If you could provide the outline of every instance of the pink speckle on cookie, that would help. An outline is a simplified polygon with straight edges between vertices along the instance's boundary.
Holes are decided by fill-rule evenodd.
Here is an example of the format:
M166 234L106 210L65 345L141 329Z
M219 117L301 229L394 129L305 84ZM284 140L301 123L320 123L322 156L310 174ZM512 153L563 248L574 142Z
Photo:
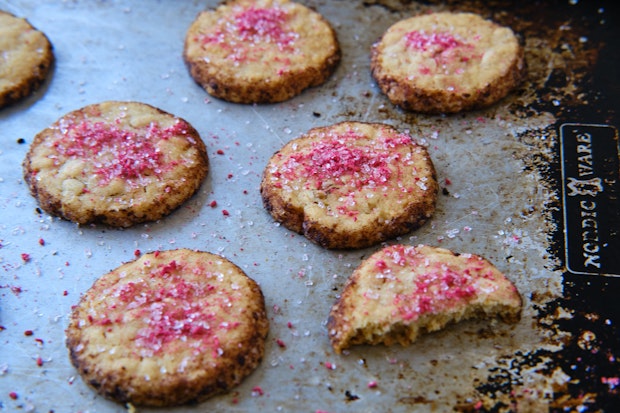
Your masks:
M400 153L391 149L413 144L412 139L407 135L389 136L382 136L375 142L369 145L361 143L363 137L351 129L343 133L334 133L326 135L324 139L312 143L308 150L302 150L291 155L289 159L277 170L272 173L274 177L290 181L299 179L303 177L307 189L323 190L327 192L336 191L338 187L344 187L343 194L349 193L348 189L359 191L364 188L374 188L386 186L398 169L391 167L407 160L401 159Z
M377 269L382 272L386 269L387 269L387 263L383 260L381 259L376 261L376 265L375 263Z
M276 43L281 50L291 46L297 36L293 31L288 30L285 26L287 15L286 11L277 7L268 8L250 7L238 13L234 16L234 20L237 32L242 40L256 43L261 42L271 42Z
M264 173L263 188L274 188L286 196L293 196L301 192L314 202L310 207L329 219L340 218L355 222L367 222L369 216L376 214L381 205L392 202L408 206L434 196L435 184L433 167L424 147L419 144L407 133L401 133L386 124L343 123L328 127L316 128L289 143L272 157ZM390 218L378 217L380 223Z
M405 38L407 47L422 51L431 51L434 53L441 53L447 50L466 45L448 32L436 32L428 33L421 31L414 30L405 34Z
M476 54L474 45L461 39L449 32L429 32L414 30L405 34L404 39L408 49L427 56L434 61L434 69L422 64L419 69L419 74L424 75L432 75L440 73L448 75L453 74L459 75L464 73L467 64L470 60L481 58L480 54Z
M160 264L149 270L149 274L138 281L120 282L106 291L108 298L107 310L88 318L90 323L109 328L114 324L140 323L141 327L136 331L135 344L145 356L157 354L180 342L189 342L196 352L210 351L217 358L221 353L218 334L238 327L238 323L229 321L221 317L222 312L227 313L233 298L217 288L215 284L219 278L218 274L207 271L199 266L194 267L173 260ZM183 276L188 272L199 275L199 279ZM146 261L144 266L151 266Z
M54 143L54 147L60 155L70 159L94 159L93 171L99 178L99 185L105 185L114 179L135 180L148 176L160 176L166 167L171 167L164 162L164 155L157 146L159 140L166 140L176 136L187 134L187 124L182 121L178 121L172 126L164 128L155 123L151 123L145 132L131 130L101 122L92 122L85 120L79 121L65 121L60 124L58 138Z
M270 47L274 47L281 52L294 52L294 46L299 34L287 27L288 12L284 9L279 7L262 8L253 7L238 7L236 11L228 21L212 31L201 36L198 40L206 47L214 45L229 52L227 58L237 63L243 63L259 61L263 56L265 51ZM275 59L281 63L287 63L285 56L282 61Z
M411 268L418 274L413 281L414 287L410 293L404 294L396 294L393 301L396 314L405 320L415 320L425 314L440 311L460 305L475 297L479 292L477 283L480 278L494 279L491 270L482 274L483 264L482 258L472 255L467 257L467 266L463 269L456 269L445 263L432 261L418 253L415 247L399 245L394 245L386 249L387 260L383 259L377 260L375 266L384 278L396 277L395 282L406 282L394 275L404 268Z

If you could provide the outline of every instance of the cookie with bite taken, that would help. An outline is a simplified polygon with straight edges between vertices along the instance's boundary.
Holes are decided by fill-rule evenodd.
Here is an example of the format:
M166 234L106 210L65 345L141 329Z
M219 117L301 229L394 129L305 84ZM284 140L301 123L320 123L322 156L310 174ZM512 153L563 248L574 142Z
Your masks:
M442 329L450 324L473 318L499 318L509 323L514 323L520 319L522 300L514 284L489 261L475 254L458 254L446 249L424 245L410 246L397 244L385 247L364 260L348 279L339 298L330 311L327 326L329 338L336 353L340 353L354 345L398 344L408 345L416 341L420 335Z

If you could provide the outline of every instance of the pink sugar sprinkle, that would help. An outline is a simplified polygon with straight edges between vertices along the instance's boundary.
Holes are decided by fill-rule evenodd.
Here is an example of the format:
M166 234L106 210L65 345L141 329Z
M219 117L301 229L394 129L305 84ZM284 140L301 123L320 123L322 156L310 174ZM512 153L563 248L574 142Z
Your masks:
M304 164L304 173L315 179L317 189L321 189L324 180L332 179L339 180L345 176L352 176L365 172L365 177L359 179L357 183L358 187L368 183L372 178L378 182L385 182L390 178L391 172L386 161L385 157L378 157L376 153L370 152L362 148L352 145L352 141L357 140L357 136L348 134L342 139L333 139L315 143L311 152L298 153L291 156L292 160Z
M214 339L213 332L209 327L208 322L214 317L207 314L195 303L181 305L173 304L189 300L201 290L200 286L178 280L175 288L169 291L163 290L158 291L150 301L152 302L147 327L138 332L136 340L138 344L155 350L159 350L168 343L185 337L206 342Z
M438 32L426 33L423 31L414 30L405 34L405 40L408 47L418 50L425 51L431 50L435 53L440 53L447 50L463 46L466 44L457 39L449 32Z
M344 216L348 216L355 220L357 216L354 208L350 208L354 200L347 198L351 188L358 190L389 187L392 179L400 179L400 171L399 164L403 162L401 153L392 149L412 145L412 138L403 134L396 135L389 133L379 137L369 144L364 143L364 136L352 130L348 130L341 133L333 133L318 141L313 142L309 148L294 153L287 158L278 170L272 172L275 186L280 186L289 181L303 178L305 187L309 189L321 190L330 193L342 194L344 201L340 206L336 206L335 210Z
M266 8L250 7L235 15L234 19L237 32L242 40L254 42L274 42L281 48L289 47L297 37L295 33L286 29L285 26L287 15L286 11L278 7Z
M475 296L478 292L474 284L477 277L487 278L494 276L490 273L484 274L479 273L481 268L481 261L479 257L473 256L468 260L468 267L463 271L458 271L443 264L439 263L428 262L424 257L417 255L416 248L400 245L389 246L386 253L392 260L385 262L391 266L424 268L425 272L418 275L414 281L413 292L406 294L396 294L393 303L396 307L398 313L404 320L414 320L424 314L455 306L466 301ZM390 270L388 266L384 271Z
M21 259L25 262L29 262L31 259L30 255L27 253L21 253L20 256L21 254Z
M126 179L136 179L148 175L159 176L165 166L164 157L156 145L159 140L167 140L174 136L187 134L188 125L180 120L173 125L163 129L158 124L153 123L144 131L136 132L102 122L90 122L85 119L77 122L71 121L60 124L59 138L54 144L55 149L62 155L69 158L94 159L94 172L100 179L100 184L104 185L117 178Z
M420 66L418 71L420 75L445 74L449 74L462 75L466 70L468 63L474 59L479 60L482 55L474 53L475 47L471 44L460 40L448 32L435 32L427 33L423 31L414 30L405 34L404 38L407 47L411 50L424 53L434 60L435 64L435 69L428 66Z
M616 387L620 385L620 378L616 376L617 377L603 377L601 378L601 382L608 385L610 389L614 389Z
M176 261L172 260L171 262L160 267L160 274L163 276L169 275L171 274L179 268Z
M375 264L375 265L379 271L383 271L388 268L387 263L383 260L377 260Z
M216 27L211 31L205 34L199 35L196 39L206 46L214 43L219 48L227 51L227 59L234 61L236 64L241 63L262 61L267 47L275 47L281 52L291 53L295 52L295 44L299 34L287 27L288 13L285 9L277 6L266 8L250 6L252 7L235 7L236 12L231 19ZM281 64L286 64L286 56L278 56L272 60ZM280 73L284 70L279 67L275 72Z
M260 386L256 386L252 388L252 396L262 396L264 395L264 391L263 390Z
M170 343L191 341L195 351L210 352L215 359L222 354L218 334L238 327L240 323L219 319L217 308L227 308L232 298L208 282L186 279L188 273L198 274L205 270L200 267L189 267L184 263L173 260L160 264L150 270L150 277L117 285L110 293L110 298L109 311L88 317L89 321L95 325L106 326L116 323L126 323L134 319L141 320L145 325L136 332L135 345L148 353L156 354L166 349Z
M406 319L411 318L416 318L420 315L437 310L445 306L449 306L453 305L457 302L461 302L475 295L476 291L474 287L470 284L472 280L467 274L459 274L447 268L443 273L438 269L433 272L422 274L415 282L415 291L409 296L396 296L402 299L402 306L399 307L403 315ZM417 306L412 306L409 304L417 302Z

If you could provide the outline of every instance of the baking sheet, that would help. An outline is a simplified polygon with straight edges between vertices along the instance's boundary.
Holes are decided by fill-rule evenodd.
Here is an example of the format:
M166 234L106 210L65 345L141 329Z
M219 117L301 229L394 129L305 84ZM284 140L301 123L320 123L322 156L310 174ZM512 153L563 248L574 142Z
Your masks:
M214 1L49 1L9 0L0 8L26 18L52 40L57 61L49 82L31 98L0 111L0 411L73 412L123 412L127 408L99 397L83 383L70 364L63 339L71 308L98 277L134 257L134 253L177 248L192 248L220 254L234 262L262 286L271 325L263 364L235 390L195 406L177 408L173 411L287 411L366 412L507 410L542 411L556 404L557 393L571 381L570 372L550 363L566 337L541 325L539 309L562 296L562 273L556 257L549 253L554 223L547 211L559 196L533 164L541 159L554 159L555 117L550 111L530 109L540 87L563 55L552 50L546 55L547 40L534 36L524 39L530 71L524 87L491 109L453 116L429 116L406 113L392 106L377 88L369 73L369 47L393 22L415 13L452 8L445 4L303 1L326 16L335 28L343 50L343 61L327 83L277 105L236 105L211 98L191 79L181 58L184 34L199 11L218 4ZM288 141L311 128L346 120L385 122L410 133L429 147L442 188L434 218L419 230L390 242L437 245L486 257L515 282L525 301L521 321L514 327L497 322L467 322L427 336L409 347L360 346L339 357L330 349L325 326L328 312L353 268L381 246L355 251L327 251L275 224L263 208L258 190L262 169L271 155ZM211 170L198 194L166 219L122 230L96 226L80 226L40 213L22 178L21 163L35 134L72 109L106 100L133 100L148 103L188 120L200 133L208 148ZM571 318L570 313L558 308L551 318Z

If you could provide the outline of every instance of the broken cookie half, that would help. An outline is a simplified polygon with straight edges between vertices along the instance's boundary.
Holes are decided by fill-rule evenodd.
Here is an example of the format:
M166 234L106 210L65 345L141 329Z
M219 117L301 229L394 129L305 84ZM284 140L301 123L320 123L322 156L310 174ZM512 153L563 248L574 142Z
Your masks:
M472 318L499 318L512 324L520 319L522 299L514 284L486 259L473 254L458 254L446 249L422 245L415 246L391 245L375 253L361 263L348 280L339 299L332 307L327 324L330 341L336 353L340 354L345 349L358 344L396 344L407 345L413 343L420 334L440 330L449 324Z

